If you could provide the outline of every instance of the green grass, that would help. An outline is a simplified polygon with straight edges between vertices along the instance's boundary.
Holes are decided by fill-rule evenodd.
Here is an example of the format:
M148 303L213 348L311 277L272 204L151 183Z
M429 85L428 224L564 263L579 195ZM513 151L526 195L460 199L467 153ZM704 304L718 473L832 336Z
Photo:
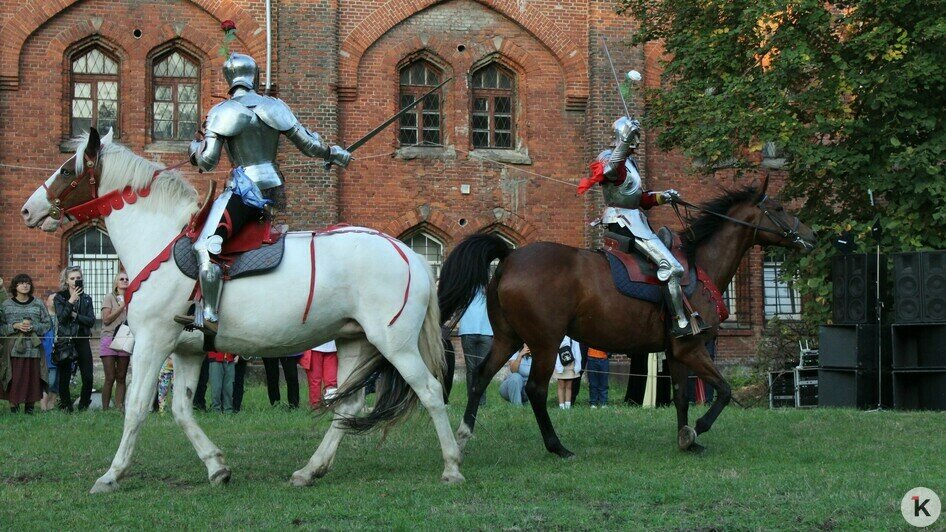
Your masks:
M700 439L709 449L699 456L676 451L674 409L647 410L616 405L604 410L551 410L551 417L565 445L578 454L575 459L564 461L544 451L530 408L518 409L500 401L493 387L461 469L468 481L458 486L440 485L441 455L429 417L419 412L380 443L379 434L348 437L341 445L332 471L310 488L290 488L288 478L316 449L328 421L323 417L313 422L310 412L273 409L266 405L264 389L249 388L244 412L236 415L201 414L198 420L225 454L234 476L229 486L210 486L205 469L170 415L151 415L143 429L131 471L118 493L91 497L87 491L108 466L119 441L122 419L117 413L39 414L29 418L0 411L0 526L6 530L134 528L325 528L569 529L714 528L745 529L872 529L906 528L898 503L908 489L924 485L945 496L944 413L865 412L842 410L744 410L732 405L711 431ZM455 428L460 417L464 391L460 385L448 410ZM691 408L691 420L706 409Z

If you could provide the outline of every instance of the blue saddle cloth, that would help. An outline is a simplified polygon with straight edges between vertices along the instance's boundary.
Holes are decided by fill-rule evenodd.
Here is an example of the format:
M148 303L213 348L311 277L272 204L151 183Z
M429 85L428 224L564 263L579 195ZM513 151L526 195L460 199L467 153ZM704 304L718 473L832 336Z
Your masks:
M627 269L621 261L611 253L602 250L609 262L612 279L618 292L625 296L640 300L660 304L663 300L661 286L651 284L643 282L637 282L629 280ZM683 287L685 295L691 297L697 284L694 269L690 268L689 274L691 279L690 283Z

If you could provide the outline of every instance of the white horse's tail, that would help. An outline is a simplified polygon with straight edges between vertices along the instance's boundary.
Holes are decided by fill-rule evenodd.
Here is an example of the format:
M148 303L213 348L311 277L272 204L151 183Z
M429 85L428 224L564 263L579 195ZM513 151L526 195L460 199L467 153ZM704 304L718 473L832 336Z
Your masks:
M413 411L418 402L417 395L391 363L379 353L377 353L354 369L351 375L339 388L333 397L320 403L323 411L333 410L335 405L357 393L361 393L362 389L375 382L377 400L371 412L364 416L353 416L342 419L342 427L350 432L361 433L381 428L386 430L404 419ZM446 363L443 346L440 339L439 308L433 275L429 265L425 260L423 263L430 280L430 293L427 309L418 340L418 346L421 357L428 369L443 386Z

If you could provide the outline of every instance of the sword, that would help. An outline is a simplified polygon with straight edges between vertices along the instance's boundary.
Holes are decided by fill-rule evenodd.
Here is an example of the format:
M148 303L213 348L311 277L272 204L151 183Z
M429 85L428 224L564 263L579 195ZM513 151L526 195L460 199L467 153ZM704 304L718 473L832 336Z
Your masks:
M454 78L450 77L415 100L411 103L401 109L395 114L384 121L369 132L348 146L345 150L351 153L363 145L376 135L413 108L431 94L438 90L448 82ZM332 162L326 162L324 166L326 171L332 166Z
M616 86L627 117L632 118L630 114L620 86L620 82L613 64L611 56L604 36L601 36L601 42L604 51L607 58L613 75L615 80Z

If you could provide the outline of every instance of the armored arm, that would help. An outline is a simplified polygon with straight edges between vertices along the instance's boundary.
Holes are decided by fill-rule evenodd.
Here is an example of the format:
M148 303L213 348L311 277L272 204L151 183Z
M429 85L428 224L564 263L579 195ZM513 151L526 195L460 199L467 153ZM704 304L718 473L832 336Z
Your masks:
M323 141L318 133L309 132L300 122L296 121L292 128L285 132L288 139L304 154L310 157L317 157L328 158L331 154L330 147Z
M213 131L208 131L201 141L195 140L191 141L189 152L191 165L198 167L202 171L209 171L213 169L219 161L224 144L222 140Z
M620 171L624 164L630 152L638 146L640 137L640 123L636 120L632 120L626 117L622 117L615 122L614 127L617 139L616 145L604 167L604 173L611 181L618 179Z
M203 171L212 170L218 163L227 137L234 137L240 134L253 120L253 113L242 104L233 100L227 100L213 107L208 114L205 123L205 131L203 140L195 140L191 142L189 152L191 164Z

